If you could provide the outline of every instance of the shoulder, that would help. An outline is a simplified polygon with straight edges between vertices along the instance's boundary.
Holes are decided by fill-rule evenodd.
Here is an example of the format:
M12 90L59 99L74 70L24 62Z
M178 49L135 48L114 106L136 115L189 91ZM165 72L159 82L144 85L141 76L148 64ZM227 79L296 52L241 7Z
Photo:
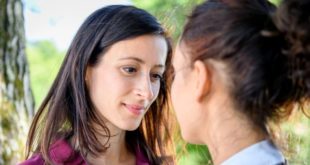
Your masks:
M18 165L44 165L44 160L40 154L35 154L37 155L34 155L30 158L29 159L24 161L24 162L19 163Z
M63 163L70 164L86 164L86 163L80 153L76 151L64 140L58 140L51 146L50 151L50 157L54 163L55 162L57 164L65 164ZM32 157L25 161L19 164L20 165L43 165L45 161L44 160L41 154L36 154L32 156Z

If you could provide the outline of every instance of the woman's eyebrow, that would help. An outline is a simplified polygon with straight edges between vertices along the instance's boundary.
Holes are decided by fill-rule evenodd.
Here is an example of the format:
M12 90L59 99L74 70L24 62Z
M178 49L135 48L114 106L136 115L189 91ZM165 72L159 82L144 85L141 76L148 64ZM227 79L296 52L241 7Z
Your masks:
M133 60L139 62L137 63L145 64L145 61L139 58L135 57L126 57L118 59L121 60ZM165 68L165 65L161 64L157 64L153 67L164 68Z
M142 64L145 64L145 61L139 58L135 57L125 57L118 59L121 60L133 60L138 62Z

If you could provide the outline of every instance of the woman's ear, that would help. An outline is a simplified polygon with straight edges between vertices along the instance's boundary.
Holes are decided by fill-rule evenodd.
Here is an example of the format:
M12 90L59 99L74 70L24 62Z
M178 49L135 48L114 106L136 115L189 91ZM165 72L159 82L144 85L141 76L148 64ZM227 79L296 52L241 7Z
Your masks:
M193 68L194 66L193 71L195 76L196 82L195 80L196 85L195 90L196 88L196 98L198 102L201 102L204 98L210 91L211 90L211 86L212 82L211 73L209 69L205 64L204 62L200 60L196 60L194 63Z

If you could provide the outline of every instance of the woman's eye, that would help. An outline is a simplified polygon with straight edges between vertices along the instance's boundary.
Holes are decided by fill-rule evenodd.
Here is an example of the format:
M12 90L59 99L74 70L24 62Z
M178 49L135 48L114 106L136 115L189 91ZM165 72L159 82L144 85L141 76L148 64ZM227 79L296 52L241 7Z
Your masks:
M137 72L137 69L134 67L123 67L122 69L125 73L129 74L133 74L133 73Z
M153 81L160 80L163 78L161 74L153 74L152 73L151 78Z

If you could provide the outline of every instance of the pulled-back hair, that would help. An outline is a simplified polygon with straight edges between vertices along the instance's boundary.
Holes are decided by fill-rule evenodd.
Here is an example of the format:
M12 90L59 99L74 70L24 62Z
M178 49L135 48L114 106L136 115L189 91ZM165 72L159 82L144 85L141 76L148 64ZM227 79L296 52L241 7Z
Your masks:
M31 126L27 142L27 158L32 152L41 153L47 163L52 164L49 153L50 146L57 140L63 138L67 140L72 137L76 140L77 148L84 157L89 153L96 155L104 152L108 149L109 145L110 132L100 117L101 115L95 109L86 87L85 78L86 70L87 66L94 66L110 47L116 42L144 35L157 35L162 36L166 40L168 47L168 53L165 67L169 68L171 61L171 45L164 30L154 17L145 11L132 6L118 5L113 5L99 9L89 16L81 26L74 38L69 48L58 74L47 95L37 112ZM144 117L141 124L137 130L126 132L126 140L127 148L133 152L138 146L152 164L162 164L168 160L168 153L167 148L171 141L168 130L169 124L168 114L169 116L168 91L166 84L166 73L164 73L158 97ZM96 135L98 134L102 135L99 130L93 127L94 123L98 124L104 132L103 135L107 137L107 142L100 142Z
M290 114L292 110L292 105L296 104L302 107L309 103L310 91L310 18L309 10L310 6L310 0L284 0L278 8L266 0L209 0L196 7L190 16L184 30L180 41L187 46L191 52L190 60L213 60L222 62L227 66L225 70L229 78L230 92L235 106L249 117L253 122L256 125L267 132L267 124L269 121L276 122Z

